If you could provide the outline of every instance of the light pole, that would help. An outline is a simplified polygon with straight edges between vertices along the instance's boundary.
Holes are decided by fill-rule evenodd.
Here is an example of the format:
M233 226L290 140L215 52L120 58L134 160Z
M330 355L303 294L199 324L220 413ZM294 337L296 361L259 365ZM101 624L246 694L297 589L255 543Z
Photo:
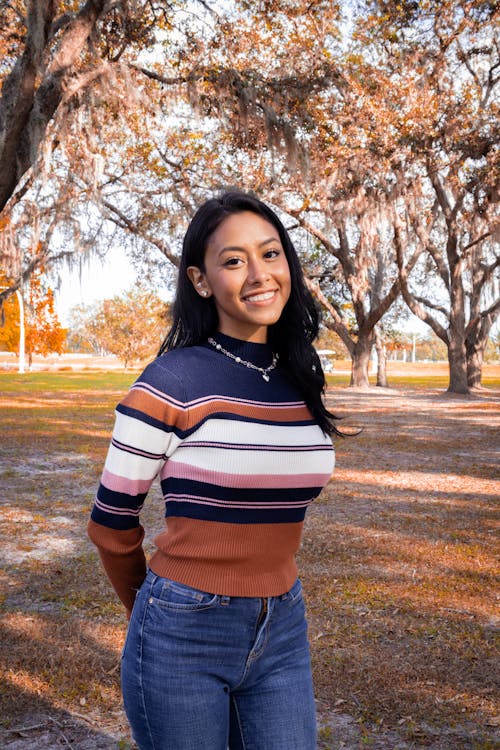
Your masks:
M22 295L20 291L16 289L16 294L18 301L19 306L20 324L19 352L19 362L18 373L25 373L25 330L24 309L24 305Z

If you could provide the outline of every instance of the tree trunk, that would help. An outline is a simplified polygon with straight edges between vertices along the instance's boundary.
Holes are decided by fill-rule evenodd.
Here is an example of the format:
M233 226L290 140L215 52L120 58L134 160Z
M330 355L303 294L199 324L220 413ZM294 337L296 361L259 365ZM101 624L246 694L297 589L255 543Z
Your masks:
M469 390L467 374L467 363L465 342L461 338L455 337L448 344L449 383L447 392L451 393L468 394Z
M488 340L489 333L496 317L493 315L486 315L477 319L477 322L468 329L466 340L467 376L469 388L481 388L482 370L484 353Z
M470 351L468 346L467 357L467 380L469 388L474 389L481 388L482 371L484 348L485 347L473 346Z
M352 364L350 386L355 387L369 387L369 381L368 372L370 355L373 344L373 335L359 337L354 347L352 355Z
M383 342L376 340L375 344L377 353L377 376L376 385L379 387L388 387L387 372L387 351L386 346Z
M105 0L87 0L57 37L57 42L50 36L56 16L55 3L51 0L29 0L27 12L27 28L24 50L3 82L0 98L0 211L4 208L22 177L35 162L40 144L45 136L47 127L70 85L77 86L79 75L83 83L82 68L78 71L74 65L81 60L89 38L105 8Z

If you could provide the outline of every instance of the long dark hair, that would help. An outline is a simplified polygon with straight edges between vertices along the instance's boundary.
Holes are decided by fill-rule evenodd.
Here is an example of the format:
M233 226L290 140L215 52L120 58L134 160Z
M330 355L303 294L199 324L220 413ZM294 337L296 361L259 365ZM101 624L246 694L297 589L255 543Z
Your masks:
M203 203L196 212L188 227L184 239L176 295L172 311L173 323L159 351L160 355L169 350L200 344L216 331L218 326L218 316L213 296L205 300L197 293L187 275L188 266L195 266L204 272L205 251L210 237L228 216L246 211L259 215L274 226L278 232L289 266L291 281L291 293L278 321L268 327L268 342L274 352L279 354L280 365L284 367L288 377L298 389L315 419L324 432L340 434L334 424L335 416L328 411L323 402L323 395L326 383L320 360L312 343L318 334L320 319L319 311L311 294L305 284L301 265L292 242L284 226L272 209L251 194L235 191L231 191Z

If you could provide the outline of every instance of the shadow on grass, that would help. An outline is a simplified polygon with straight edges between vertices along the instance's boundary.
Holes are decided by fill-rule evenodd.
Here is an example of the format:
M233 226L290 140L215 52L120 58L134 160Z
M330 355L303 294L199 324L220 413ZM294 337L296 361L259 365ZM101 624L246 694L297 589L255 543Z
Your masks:
M496 665L493 587L493 482L498 475L493 454L498 438L494 423L500 403L489 399L448 399L435 395L332 392L333 410L350 415L348 422L365 428L360 437L337 442L338 468L327 491L309 510L299 563L310 612L312 652L318 696L325 711L343 710L356 718L359 726L390 727L402 732L412 747L427 747L439 733L446 733L445 750L484 750L494 746ZM14 555L1 572L7 590L1 613L2 716L9 718L34 713L62 722L62 733L68 716L85 716L97 744L118 731L127 736L120 700L117 665L125 628L123 615L85 539L85 524L108 442L117 393L93 391L90 375L83 393L55 391L23 399L2 412L2 426L9 437L0 448L4 478L4 548ZM145 511L148 529L161 517L161 502L150 497ZM54 537L63 551L48 547Z

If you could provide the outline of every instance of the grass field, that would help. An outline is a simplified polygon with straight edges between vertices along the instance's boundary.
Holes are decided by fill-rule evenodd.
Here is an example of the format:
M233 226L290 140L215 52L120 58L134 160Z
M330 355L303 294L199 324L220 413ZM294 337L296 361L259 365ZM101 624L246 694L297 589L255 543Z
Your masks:
M445 396L446 370L395 368L389 371L391 389L346 389L347 373L332 375L328 397L346 427L362 427L360 436L337 441L337 469L328 488L309 510L299 564L307 599L322 748L489 750L498 747L498 539L495 513L499 495L498 468L500 405L500 367L486 370L485 390L467 397ZM0 473L3 491L0 506L1 555L0 660L3 677L0 683L0 746L14 750L67 746L75 748L131 748L120 702L118 670L125 625L122 611L100 571L96 554L86 538L85 527L112 428L114 406L135 377L135 372L71 372L0 373ZM151 492L144 516L149 542L162 523L159 490Z

